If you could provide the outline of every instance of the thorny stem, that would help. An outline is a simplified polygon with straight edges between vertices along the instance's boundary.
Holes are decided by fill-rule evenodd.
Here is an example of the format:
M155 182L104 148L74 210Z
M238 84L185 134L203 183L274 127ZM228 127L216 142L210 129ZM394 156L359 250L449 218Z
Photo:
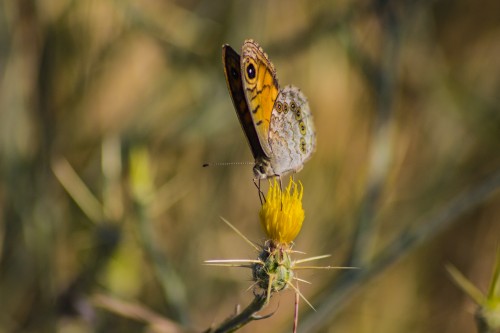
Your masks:
M266 318L269 316L258 316L257 312L261 311L268 303L268 297L266 292L261 294L256 294L254 299L243 311L228 319L215 328L210 328L203 333L218 333L233 332L254 320L257 320Z

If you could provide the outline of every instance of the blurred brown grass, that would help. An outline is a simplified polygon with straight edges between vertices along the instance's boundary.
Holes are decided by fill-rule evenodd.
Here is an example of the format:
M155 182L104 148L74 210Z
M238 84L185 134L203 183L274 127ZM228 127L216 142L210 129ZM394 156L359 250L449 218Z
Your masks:
M235 304L246 304L252 298L248 271L202 266L205 259L250 258L255 253L218 219L223 215L253 241L264 240L257 218L259 203L249 166L201 168L203 162L252 161L228 94L221 64L221 45L228 42L237 50L246 37L259 41L274 63L281 85L297 84L307 96L316 122L318 150L297 177L304 184L306 219L295 247L312 255L333 253L332 266L349 261L367 270L386 246L428 223L460 195L469 198L455 207L443 230L433 226L415 246L393 255L398 261L362 282L325 317L312 313L302 305L301 317L311 330L361 332L473 332L472 305L448 279L443 266L450 261L483 290L487 285L500 235L500 198L494 176L500 169L500 38L499 3L495 1L376 1L372 2L238 1L58 1L42 2L6 0L0 6L0 66L2 77L0 92L0 331L33 332L148 331L143 322L95 306L94 297L100 294L146 307L170 321L201 331L231 315ZM273 318L250 324L242 332L291 330L294 294L286 291L268 310L279 308ZM310 272L300 275L314 283L301 290L321 312L337 273ZM489 189L476 200L466 194L489 184ZM53 171L67 159L69 168L61 170L65 183Z

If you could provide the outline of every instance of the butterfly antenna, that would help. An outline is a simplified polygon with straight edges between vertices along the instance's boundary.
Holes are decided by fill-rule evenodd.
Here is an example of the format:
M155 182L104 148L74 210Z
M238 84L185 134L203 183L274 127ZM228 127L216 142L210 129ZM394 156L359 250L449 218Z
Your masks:
M203 167L216 166L222 166L239 165L246 165L253 164L256 162L215 162L211 163L205 163L201 166Z

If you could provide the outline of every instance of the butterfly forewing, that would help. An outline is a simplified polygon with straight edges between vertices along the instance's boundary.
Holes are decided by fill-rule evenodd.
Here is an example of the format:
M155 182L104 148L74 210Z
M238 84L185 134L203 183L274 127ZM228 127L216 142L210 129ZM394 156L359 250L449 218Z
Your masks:
M222 55L225 76L228 88L240 123L252 151L254 158L267 158L267 156L263 150L251 115L248 106L245 96L242 82L241 69L241 59L238 53L228 45L224 45Z
M274 67L260 46L252 40L246 40L242 48L242 54L241 69L244 92L246 99L262 148L267 156L271 156L272 152L269 143L269 129L271 121L272 110L279 92L279 86Z

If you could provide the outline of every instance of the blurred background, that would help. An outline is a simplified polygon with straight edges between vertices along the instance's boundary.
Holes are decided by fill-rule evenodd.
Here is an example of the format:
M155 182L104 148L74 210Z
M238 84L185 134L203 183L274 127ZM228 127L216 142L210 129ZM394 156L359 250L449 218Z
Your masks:
M306 219L294 247L310 255L333 254L317 265L352 265L362 268L353 276L334 271L301 271L299 276L313 283L301 285L301 291L318 310L314 313L303 301L300 306L299 332L474 332L473 303L452 283L443 266L451 262L480 289L487 290L500 237L500 26L498 1L294 1L148 0L136 1L4 0L0 4L0 332L157 332L202 331L228 318L238 303L245 307L252 299L250 270L203 266L204 259L255 258L256 252L220 220L224 217L255 242L265 241L258 219L260 203L253 183L252 165L201 168L205 162L252 162L251 155L228 94L221 59L221 44L228 43L238 51L246 38L254 38L265 50L276 67L280 85L298 85L308 98L317 130L317 152L295 178L303 182ZM291 332L293 317L293 290L276 295L264 314L276 311L271 318L250 324L240 331Z

